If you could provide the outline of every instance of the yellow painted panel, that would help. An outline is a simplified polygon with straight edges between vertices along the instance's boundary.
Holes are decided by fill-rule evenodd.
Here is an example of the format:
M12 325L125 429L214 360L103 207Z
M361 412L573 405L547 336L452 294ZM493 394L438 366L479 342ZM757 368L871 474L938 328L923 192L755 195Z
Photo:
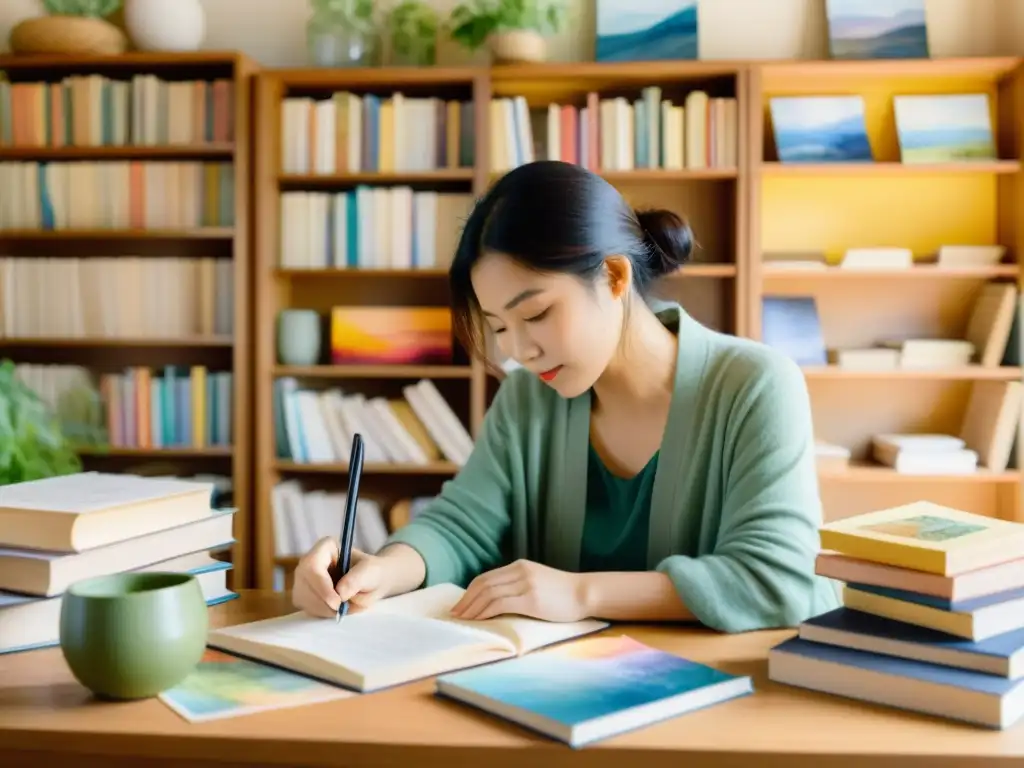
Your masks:
M794 251L824 251L833 260L852 247L910 247L916 255L932 255L943 244L993 244L997 237L997 177L985 174L940 176L822 177L762 177L761 238L763 252Z

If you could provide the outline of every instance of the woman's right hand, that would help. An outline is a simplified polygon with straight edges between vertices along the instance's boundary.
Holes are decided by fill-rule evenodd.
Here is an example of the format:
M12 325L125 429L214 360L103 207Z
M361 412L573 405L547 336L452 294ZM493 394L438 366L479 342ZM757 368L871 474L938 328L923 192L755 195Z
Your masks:
M353 549L350 570L335 586L329 573L339 557L339 548L337 540L327 537L317 542L300 560L295 570L292 591L292 600L295 607L312 615L320 617L334 617L341 603L347 600L352 608L365 608L387 594L387 587L385 582L386 568L382 558Z

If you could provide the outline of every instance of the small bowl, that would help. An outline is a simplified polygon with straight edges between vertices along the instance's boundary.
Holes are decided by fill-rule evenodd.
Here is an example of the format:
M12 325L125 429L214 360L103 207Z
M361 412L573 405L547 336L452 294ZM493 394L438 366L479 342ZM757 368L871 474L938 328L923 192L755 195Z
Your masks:
M92 578L72 584L63 596L60 619L60 644L64 657L77 680L99 698L121 700L149 698L178 684L194 670L204 653L208 632L208 609L199 583L190 573L130 572Z

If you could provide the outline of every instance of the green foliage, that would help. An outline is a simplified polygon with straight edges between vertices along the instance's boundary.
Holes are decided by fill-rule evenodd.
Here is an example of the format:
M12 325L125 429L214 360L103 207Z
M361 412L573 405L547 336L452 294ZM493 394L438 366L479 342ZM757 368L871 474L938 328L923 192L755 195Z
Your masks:
M453 10L448 24L451 38L469 50L474 50L482 46L492 34L504 31L519 30L531 30L543 35L559 31L564 17L564 4L558 0L463 0Z
M388 24L393 51L409 63L423 65L433 64L436 59L436 44L439 25L439 16L436 10L420 0L402 0L388 14Z
M363 28L372 24L374 15L373 0L310 0L314 15L321 21L350 25L356 28Z
M35 393L15 376L15 366L10 360L0 361L0 485L4 485L81 471L81 462L62 432L58 419Z
M45 9L51 15L74 16L104 18L119 10L123 0L44 0Z

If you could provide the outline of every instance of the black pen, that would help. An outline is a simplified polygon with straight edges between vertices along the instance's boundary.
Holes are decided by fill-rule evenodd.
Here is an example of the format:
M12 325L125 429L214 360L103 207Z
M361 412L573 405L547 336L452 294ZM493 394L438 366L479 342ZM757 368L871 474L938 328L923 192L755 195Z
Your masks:
M360 434L356 433L353 437L352 449L349 462L349 481L345 512L341 536L339 557L332 574L333 582L335 586L348 571L351 564L351 555L356 523L356 517L360 482L363 465L364 443ZM336 624L348 613L348 601L343 601L339 606L336 618Z

